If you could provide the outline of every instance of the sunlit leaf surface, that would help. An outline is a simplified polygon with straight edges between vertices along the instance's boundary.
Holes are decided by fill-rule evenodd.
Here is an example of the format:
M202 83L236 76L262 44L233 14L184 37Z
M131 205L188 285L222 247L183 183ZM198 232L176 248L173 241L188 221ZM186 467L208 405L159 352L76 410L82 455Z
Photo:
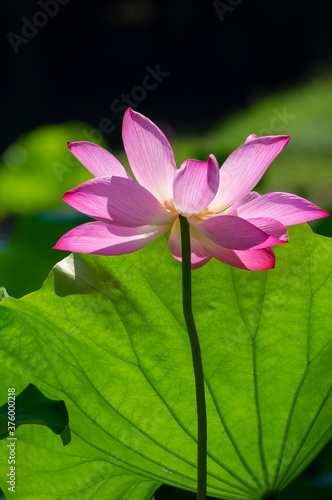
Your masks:
M73 441L65 448L47 429L24 425L17 430L17 461L20 479L17 483L16 498L100 498L149 500L160 482L195 491L196 471L196 432L195 395L190 351L181 308L181 266L170 255L165 238L161 238L141 251L127 256L115 257L71 255L56 266L41 290L18 300L6 299L0 308L1 330L1 401L5 400L7 387L16 387L17 393L31 381L49 398L66 401ZM306 467L331 437L331 330L332 318L331 263L332 251L331 240L313 234L306 224L290 230L290 243L276 248L276 268L270 271L250 272L232 268L214 260L193 273L194 311L201 344L206 381L208 416L208 486L210 496L226 499L262 499L267 492L282 489ZM1 488L6 492L7 452L1 442ZM126 496L129 487L135 492Z

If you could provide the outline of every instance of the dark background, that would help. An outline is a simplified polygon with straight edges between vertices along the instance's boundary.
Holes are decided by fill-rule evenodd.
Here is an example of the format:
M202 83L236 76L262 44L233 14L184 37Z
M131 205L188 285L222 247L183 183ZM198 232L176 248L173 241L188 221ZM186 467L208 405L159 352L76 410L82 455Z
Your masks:
M234 109L245 107L248 101L257 95L301 81L332 60L332 44L331 31L332 5L329 1L313 2L309 0L278 1L226 0L229 8L222 14L223 6L216 7L214 1L194 0L59 0L67 3L58 6L58 13L46 20L46 25L37 29L27 43L17 42L17 55L7 33L23 36L24 17L32 23L37 12L43 11L37 0L14 0L2 4L3 61L1 129L4 147L13 141L18 135L43 123L59 123L72 118L84 120L98 128L100 119L108 116L118 127L120 114L112 112L110 106L113 101L142 83L148 65L153 69L158 63L162 71L170 73L157 88L148 92L147 98L135 108L155 121L169 119L178 132L185 130L205 131L213 126L214 122ZM120 142L120 126L118 131L105 136L114 145ZM43 19L37 16L37 22L43 24Z
M216 122L237 110L245 108L254 98L300 83L328 66L332 59L332 41L331 34L332 2L313 2L308 0L278 1L225 0L228 9L223 12L222 2L176 0L69 0L53 1L54 15L37 15L44 10L37 0L14 0L2 3L1 22L2 26L1 131L1 152L23 133L44 124L83 120L99 131L103 122L105 139L115 148L121 147L121 114L118 100L124 100L123 94L134 94L137 98L132 107L156 122L170 122L177 133L203 133L213 129ZM331 448L325 450L311 467L282 494L279 498L331 498L331 482L325 476L331 468ZM141 86L147 74L147 67L154 69L159 66L161 72L167 73L153 90L148 90L144 96L135 87ZM196 496L163 486L156 495L156 499L177 498L188 499Z

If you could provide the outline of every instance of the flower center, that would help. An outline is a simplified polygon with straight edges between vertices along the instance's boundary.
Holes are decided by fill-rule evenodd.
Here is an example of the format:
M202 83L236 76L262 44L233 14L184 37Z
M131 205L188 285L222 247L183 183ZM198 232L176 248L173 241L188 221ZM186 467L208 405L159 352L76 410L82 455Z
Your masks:
M173 201L174 200L171 200L164 202L163 205L168 212L173 214L177 214L178 212L175 208Z

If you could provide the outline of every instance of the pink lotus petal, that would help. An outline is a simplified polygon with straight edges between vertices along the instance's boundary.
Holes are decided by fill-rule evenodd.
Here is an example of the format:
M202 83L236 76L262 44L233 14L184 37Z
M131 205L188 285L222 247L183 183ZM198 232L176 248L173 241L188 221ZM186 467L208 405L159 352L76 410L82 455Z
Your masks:
M252 134L248 136L245 142L245 144L246 144L258 138L258 136L254 134Z
M256 217L267 217L275 219L282 223L285 226L301 223L328 216L329 214L312 203L298 196L291 194L279 192L264 194L237 209L238 215L246 219Z
M104 176L113 176L113 175L130 179L130 175L128 173L118 160L110 153L100 146L89 142L68 142L68 148L76 157L95 177Z
M217 213L225 209L242 198L253 189L272 162L287 144L289 140L289 136L275 136L257 137L249 136L247 142L232 153L227 159L220 169L220 175L219 188L216 196L208 208L211 212Z
M238 208L261 196L261 195L256 192L252 191L246 195L238 201L229 207L229 208L222 212L223 214L234 215L238 215Z
M259 218L249 218L245 220L263 231L268 234L284 242L288 242L289 239L287 230L283 224L277 220L265 217Z
M160 129L147 118L129 108L124 115L122 133L124 145L131 168L138 182L147 189L162 203L166 204L172 202L172 189L173 179L176 172L176 168L173 151L167 139Z
M269 235L249 222L239 217L231 215L219 215L221 216L211 217L200 222L194 224L195 229L218 245L220 245L225 248L236 250L261 249L284 242L284 241Z
M97 222L90 222L76 227L64 235L60 239L54 248L56 249L101 255L119 255L131 253L139 250L160 236L167 231L168 226L123 227L107 224L99 221Z
M194 226L191 232L193 236L203 247L208 252L215 258L220 261L227 264L238 268L250 270L264 270L273 268L275 264L275 257L271 247L260 249L251 249L242 251L225 248L217 244L202 234Z
M211 259L212 255L204 249L204 248L195 238L191 237L190 239L191 249L191 265L192 269L195 269L201 267ZM169 247L172 254L179 262L182 262L181 232L180 227L179 219L177 218L173 226L169 239Z
M256 250L236 251L220 247L218 248L214 247L214 249L210 248L209 249L213 256L213 257L226 264L242 269L256 271L267 270L275 267L275 257L271 248L267 248Z
M87 181L64 195L64 201L76 209L92 217L107 222L111 221L115 224L123 225L132 227L148 225L159 225L172 224L176 216L168 212L150 192L132 180L114 176L112 177L101 177Z
M180 214L188 216L194 215L204 210L207 206L214 198L217 192L219 184L219 167L216 158L211 154L208 160L204 162L196 160L187 160L182 164L180 168L176 173L173 184L173 192L174 202L176 209Z

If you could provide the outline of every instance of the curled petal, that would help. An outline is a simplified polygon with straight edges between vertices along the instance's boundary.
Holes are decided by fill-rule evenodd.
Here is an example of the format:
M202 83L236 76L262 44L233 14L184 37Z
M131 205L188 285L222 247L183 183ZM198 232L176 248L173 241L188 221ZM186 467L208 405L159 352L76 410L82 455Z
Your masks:
M211 256L224 263L241 269L252 270L265 270L273 268L275 265L275 257L271 247L260 249L251 249L242 251L229 249L221 246L215 243L193 228L192 233L199 243L200 242L204 249L212 255Z
M221 216L211 217L200 222L194 224L195 229L218 245L228 249L239 250L257 249L269 247L284 242L284 241L269 234L263 231L248 221L236 216L230 215L219 215Z
M64 195L64 201L76 209L94 218L108 222L112 221L115 224L130 226L158 225L171 224L176 216L168 212L150 192L132 180L114 176L112 177L100 177L96 179L92 179L71 190Z
M130 179L130 175L128 173L118 160L110 153L100 146L89 142L85 142L68 142L68 148L76 157L95 177L106 176L113 176L113 175Z
M191 236L190 238L191 254L191 265L192 269L200 268L210 260L212 256L196 239ZM179 262L182 262L181 232L179 218L177 218L173 226L169 239L169 247L172 254Z
M258 136L256 134L252 134L248 136L245 142L245 144L246 144L258 138Z
M249 136L247 142L243 145L235 150L227 159L220 169L220 173L219 188L216 196L208 208L211 212L217 213L231 205L242 198L253 189L274 159L283 149L289 141L289 136L267 136L263 137Z
M275 267L275 257L271 248L267 248L255 250L237 251L228 249L221 247L208 248L212 252L213 257L226 264L242 269L256 271L267 270Z
M60 238L54 249L58 249L83 253L88 253L100 255L119 255L128 254L139 250L163 234L168 230L168 226L122 227L98 221L96 222L90 222L76 227Z
M234 215L238 215L238 209L242 206L257 198L261 196L261 195L256 192L252 191L246 195L223 212L223 214Z
M176 168L173 151L167 139L160 129L147 118L129 108L124 115L122 132L124 147L132 170L138 182L147 189L162 203L166 203L172 201L172 185L174 176L176 172Z
M284 225L277 220L265 217L261 217L259 218L250 218L246 219L247 221L271 236L275 237L283 242L288 242L289 239L287 230Z
M186 216L194 215L205 209L214 198L217 192L219 184L219 168L216 158L211 154L208 160L204 162L196 160L187 160L182 164L180 168L176 173L173 184L173 194L175 207L178 212Z
M269 217L277 220L286 226L305 222L328 216L329 214L312 203L307 200L295 195L281 192L273 192L261 196L238 208L237 212L240 217L248 218L259 217Z

